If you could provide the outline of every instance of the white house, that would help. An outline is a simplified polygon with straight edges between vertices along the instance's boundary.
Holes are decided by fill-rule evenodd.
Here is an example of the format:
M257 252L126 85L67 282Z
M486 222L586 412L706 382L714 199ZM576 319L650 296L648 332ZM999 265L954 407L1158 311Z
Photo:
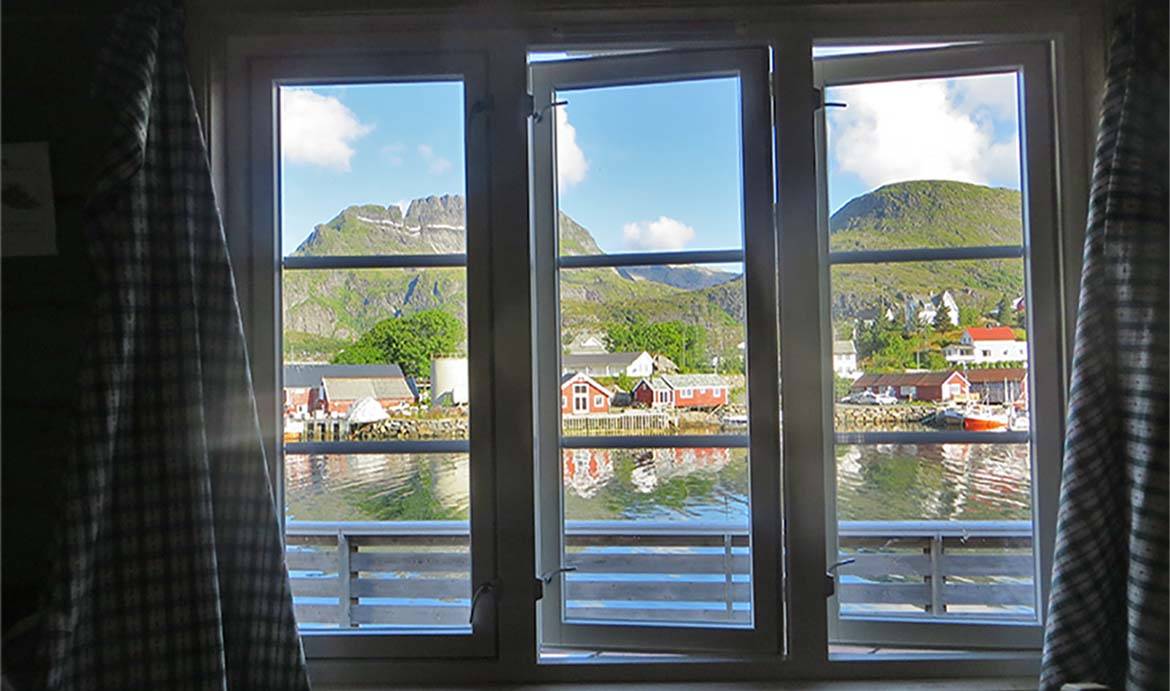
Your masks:
M964 330L959 344L946 346L943 350L945 359L951 363L963 365L980 365L1007 362L1027 362L1027 341L1016 340L1012 328L1001 326L1000 327L982 328L971 327Z
M600 334L592 332L579 332L566 347L566 352L573 354L600 354L606 352L606 345L604 337Z
M857 356L856 349L852 340L835 340L833 343L833 370L836 375L843 377L854 377L857 373Z
M948 290L941 293L928 299L908 297L905 304L904 311L906 323L911 324L931 325L944 305L948 312L948 319L953 326L959 326L959 308L952 294Z
M567 372L578 372L592 377L603 376L618 376L622 374L635 378L650 377L654 371L654 358L644 351L640 352L592 353L569 353L562 356L562 371Z

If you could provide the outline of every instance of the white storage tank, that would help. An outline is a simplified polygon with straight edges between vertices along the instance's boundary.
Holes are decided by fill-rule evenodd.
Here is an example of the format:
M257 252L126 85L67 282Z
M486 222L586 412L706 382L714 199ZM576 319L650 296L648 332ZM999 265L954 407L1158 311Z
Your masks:
M434 358L431 363L430 373L431 389L431 407L442 407L460 405L465 405L469 402L468 385L468 362L466 357L446 357L442 358Z

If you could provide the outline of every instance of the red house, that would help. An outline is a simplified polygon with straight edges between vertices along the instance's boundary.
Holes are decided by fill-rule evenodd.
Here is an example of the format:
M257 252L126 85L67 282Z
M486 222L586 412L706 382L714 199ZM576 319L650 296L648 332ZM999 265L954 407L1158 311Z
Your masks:
M583 415L609 412L611 400L613 396L612 392L587 375L580 373L571 372L563 374L561 380L562 404L562 414L567 415Z
M726 404L729 400L729 386L721 376L712 374L664 374L660 376L642 380L633 388L632 395L634 400L651 407L690 408L711 408Z
M407 379L398 365L349 365L289 364L284 367L283 376L284 407L286 416L311 415L317 412L345 414L353 404L365 397L375 398L385 409L416 403L417 392L412 379Z
M875 393L887 393L903 400L944 401L967 396L970 392L970 381L959 371L941 371L939 372L916 372L877 374L866 374L854 381L851 388L853 392L869 391Z

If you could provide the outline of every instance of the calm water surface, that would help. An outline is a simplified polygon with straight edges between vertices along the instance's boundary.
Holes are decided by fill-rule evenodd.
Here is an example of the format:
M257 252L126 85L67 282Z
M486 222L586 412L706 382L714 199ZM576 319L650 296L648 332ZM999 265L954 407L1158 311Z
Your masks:
M960 444L837 446L837 507L840 520L1005 520L1030 518L1030 464L1027 444L966 445ZM572 519L696 520L746 522L749 517L747 455L743 449L659 449L651 450L567 450L562 461L566 517ZM286 461L286 501L290 520L426 520L465 519L468 515L468 461L465 455L434 454L413 456L379 455L287 456Z

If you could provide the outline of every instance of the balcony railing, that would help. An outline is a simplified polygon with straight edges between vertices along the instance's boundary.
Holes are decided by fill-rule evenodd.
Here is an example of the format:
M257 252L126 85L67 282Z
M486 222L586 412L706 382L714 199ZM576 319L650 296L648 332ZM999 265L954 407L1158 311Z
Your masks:
M372 626L407 627L467 627L471 589L468 524L457 521L391 522L288 522L288 561L297 616L302 626L340 628ZM837 588L842 614L851 617L884 616L1015 619L1033 616L1034 597L1030 523L1023 521L929 521L925 522L841 522L839 530L840 558L856 560L840 569ZM565 565L576 569L565 576L565 615L568 620L593 621L681 622L744 625L750 623L750 560L748 534L743 526L713 523L625 521L567 521L565 529Z

